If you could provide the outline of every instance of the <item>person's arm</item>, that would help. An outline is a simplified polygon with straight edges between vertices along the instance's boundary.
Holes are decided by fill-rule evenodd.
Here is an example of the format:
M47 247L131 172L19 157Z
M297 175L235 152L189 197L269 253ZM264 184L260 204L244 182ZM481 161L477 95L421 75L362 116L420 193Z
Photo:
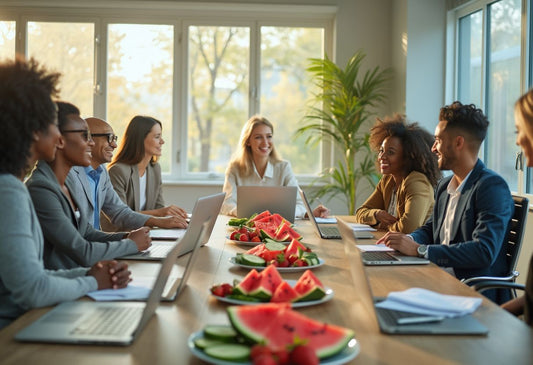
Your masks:
M231 164L227 169L225 176L225 180L222 191L226 193L224 201L222 205L220 213L225 215L236 216L237 193L236 172L236 167L234 167Z
M434 198L434 190L425 176L419 173L414 174L412 173L406 177L403 183L403 193L398 195L398 203L401 213L397 221L389 226L389 230L406 233L410 233L425 223L428 213L433 208Z
M501 309L502 308L516 316L519 316L524 314L525 301L525 296L521 296L513 299L506 302L501 305Z
M386 189L385 183L385 179L382 178L372 193L364 203L357 209L355 214L355 218L358 223L367 224L373 226L378 224L379 222L375 215L380 211L388 209L385 205L384 197Z

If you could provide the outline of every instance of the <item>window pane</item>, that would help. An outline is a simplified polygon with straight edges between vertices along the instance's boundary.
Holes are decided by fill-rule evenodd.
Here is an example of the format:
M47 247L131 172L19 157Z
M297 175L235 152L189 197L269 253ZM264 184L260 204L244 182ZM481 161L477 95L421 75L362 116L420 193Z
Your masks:
M187 172L210 172L216 174L223 174L231 155L238 143L241 128L248 118L249 60L249 29L237 27L201 26L189 26L188 72L187 153Z
M7 58L14 59L15 53L15 45L16 23L13 21L0 21L0 60L3 60Z
M35 22L28 22L28 55L38 60L49 68L62 73L60 81L60 98L72 103L79 107L82 115L93 115L94 50L94 23Z
M305 137L293 138L295 132L300 125L300 121L305 113L306 99L315 92L306 69L310 58L323 58L323 29L313 28L261 27L261 114L273 123L275 130L274 137L277 149L283 157L291 162L295 174L312 174L320 172L320 146L312 147L304 144Z
M108 29L107 91L107 120L113 127L117 135L121 138L129 121L136 115L145 115L153 117L160 121L163 127L163 138L166 142L163 146L163 153L159 161L163 172L170 172L172 144L172 121L173 113L172 106L173 84L173 26L168 25L124 24L109 24Z
M458 99L464 103L472 103L478 106L481 106L482 70L482 13L479 11L464 17L459 20L458 73Z
M488 88L486 109L491 123L488 134L488 146L485 157L485 161L489 167L502 175L514 192L518 190L518 177L515 167L515 153L519 148L515 145L514 108L514 103L520 95L520 51L521 31L520 27L521 13L521 0L503 0L489 5L489 50L487 64L487 78Z

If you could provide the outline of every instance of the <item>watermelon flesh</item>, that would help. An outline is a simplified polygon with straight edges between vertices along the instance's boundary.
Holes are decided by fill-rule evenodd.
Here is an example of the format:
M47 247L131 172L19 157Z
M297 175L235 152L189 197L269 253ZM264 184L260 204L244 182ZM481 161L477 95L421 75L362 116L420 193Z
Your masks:
M260 273L260 280L257 286L250 291L248 295L255 297L262 300L270 300L276 289L283 281L281 276L274 265L270 265Z
M269 302L294 302L298 300L300 296L286 281L283 281L276 289L273 294Z
M307 251L307 249L299 240L295 239L293 239L286 249L285 252L286 257L290 257L288 256L293 255L300 257L300 250L305 251Z
M336 354L344 349L348 343L354 336L354 332L349 329L316 321L290 309L290 303L269 303L251 306L234 306L227 308L231 324L240 334L254 342L263 342L267 345L278 350L294 343L296 339L307 340L307 345L314 349L318 357L322 359Z
M252 269L244 278L239 284L234 287L233 292L235 294L249 295L249 294L258 287L261 280L261 276L257 270Z
M288 241L292 239L300 240L303 237L295 231L291 226L290 223L284 222L283 224L279 226L276 232L276 234L275 239L279 241Z
M254 222L269 216L272 214L267 210L266 210L262 212L261 212L251 219L251 221L255 221Z
M325 290L323 285L317 277L313 274L311 270L306 270L296 283L294 289L299 295L299 301L305 301L318 300L322 298L326 295Z

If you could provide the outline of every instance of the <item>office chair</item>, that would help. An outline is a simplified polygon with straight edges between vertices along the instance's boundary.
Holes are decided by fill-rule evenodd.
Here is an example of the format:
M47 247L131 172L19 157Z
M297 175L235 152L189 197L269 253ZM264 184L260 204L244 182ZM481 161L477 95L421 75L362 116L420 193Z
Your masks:
M513 215L509 223L508 231L505 243L506 255L508 270L507 276L501 277L497 277L485 276L468 278L463 280L464 284L473 285L474 289L480 288L478 291L490 289L495 287L488 285L483 287L480 283L490 282L493 286L496 282L503 283L515 284L514 282L519 273L516 269L527 221L527 216L529 208L529 202L527 198L515 195L513 197L515 207ZM510 288L512 298L516 298L516 289L521 289L512 285L501 285Z

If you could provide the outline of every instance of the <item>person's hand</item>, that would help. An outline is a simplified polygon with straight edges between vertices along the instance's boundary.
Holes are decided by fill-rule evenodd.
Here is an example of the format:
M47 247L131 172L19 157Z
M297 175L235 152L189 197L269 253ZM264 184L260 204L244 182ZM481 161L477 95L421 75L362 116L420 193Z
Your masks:
M411 256L418 256L417 247L418 249L419 244L414 241L411 237L403 233L389 231L381 238L376 241L376 244L384 243L387 246L406 255Z
M313 211L313 215L316 217L326 218L328 217L330 212L328 208L322 205L318 205Z
M126 287L131 280L131 273L128 269L128 265L124 262L120 262L113 260L109 261L101 261L92 266L90 270L87 273L88 276L94 276L97 282L99 290L112 288L115 289Z
M398 219L384 210L379 210L375 215L376 220L385 226L389 226L396 222Z
M150 228L148 227L141 227L141 228L131 231L127 236L127 237L135 242L139 251L143 251L147 249L151 246L151 240L152 242L150 235L149 236Z
M158 209L159 214L160 212L160 217L172 216L181 217L184 219L188 218L187 217L187 212L183 209L174 205L171 205L166 207Z
M168 229L175 228L187 228L188 226L186 219L180 216L169 216L167 217L152 217L148 219L146 223L148 226Z

